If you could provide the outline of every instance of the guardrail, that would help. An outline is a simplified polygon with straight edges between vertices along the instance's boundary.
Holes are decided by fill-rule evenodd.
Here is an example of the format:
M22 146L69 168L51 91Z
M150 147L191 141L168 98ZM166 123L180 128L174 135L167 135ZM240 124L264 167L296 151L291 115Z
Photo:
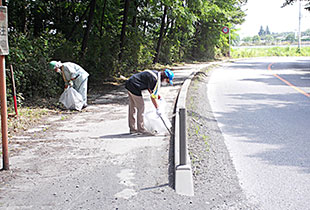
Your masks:
M187 117L186 102L187 92L192 79L196 74L198 72L202 69L210 66L216 64L222 63L221 61L219 62L214 62L200 65L196 67L192 73L184 82L179 92L177 99L175 110L175 118L174 127L175 125L174 134L174 145L175 177L175 187L176 193L183 195L192 196L194 195L193 178L191 165L191 161L188 153L187 144L187 134L186 115Z
M187 144L187 131L186 118L187 114L186 103L187 92L192 79L195 75L198 72L202 69L214 64L221 63L219 62L215 62L211 63L203 64L195 68L191 75L184 81L178 95L176 105L175 112L175 118L174 127L175 125L174 134L174 153L175 175L175 187L176 193L183 195L192 196L194 195L193 178L191 165L191 161L188 153Z
M186 117L187 113L186 106L186 101L187 91L190 84L191 80L194 76L196 72L196 70L185 80L179 92L179 93L176 105L175 126L174 144L175 176L175 187L176 193L183 195L192 196L194 195L193 179L190 159L188 154L187 143L187 134Z

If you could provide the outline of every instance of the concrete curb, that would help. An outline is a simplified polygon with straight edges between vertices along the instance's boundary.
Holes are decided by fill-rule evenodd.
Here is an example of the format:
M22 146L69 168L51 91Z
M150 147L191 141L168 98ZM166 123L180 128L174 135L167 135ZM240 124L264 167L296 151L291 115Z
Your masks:
M187 91L190 84L191 80L194 76L196 72L193 72L184 82L179 92L176 105L175 125L174 142L175 177L175 187L176 193L183 195L192 196L194 195L193 179L190 159L188 153L186 142L186 120L184 118L184 122L180 121L180 109L184 109L186 114L186 101ZM182 145L181 140L184 136L185 134L185 144ZM180 162L181 159L185 159L182 162L186 162L181 164ZM181 126L184 130L181 130ZM181 151L185 151L185 153Z
M187 132L186 117L187 113L186 108L186 102L187 92L190 85L191 81L196 74L198 72L202 69L208 67L213 63L209 63L200 66L194 69L190 76L184 81L178 95L177 99L175 112L174 133L174 153L175 175L175 190L177 194L189 196L194 196L193 176L192 174L191 161L188 153L187 144Z

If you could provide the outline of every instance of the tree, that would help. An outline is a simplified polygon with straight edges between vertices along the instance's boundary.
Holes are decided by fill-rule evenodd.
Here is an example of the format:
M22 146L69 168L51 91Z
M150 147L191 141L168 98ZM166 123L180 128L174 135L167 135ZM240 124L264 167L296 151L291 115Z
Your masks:
M253 42L255 43L259 43L261 40L260 36L259 35L255 35L253 38Z
M266 26L265 34L268 35L270 35L271 34L268 26Z
M164 10L161 20L161 24L159 36L157 45L156 50L156 51L153 63L154 63L154 64L158 62L159 55L161 46L162 44L164 33L165 25L165 21L166 19L168 6L166 5L164 5Z
M103 30L104 26L103 27L104 24L105 12L107 5L107 0L104 0L102 12L100 23L100 29L99 27L100 36L101 38L103 34Z
M96 4L96 0L91 0L90 4L90 8L87 24L87 26L84 33L82 44L81 51L82 51L82 55L84 55L88 40L91 29L94 16L95 8Z
M121 34L120 39L120 47L119 60L123 59L122 58L123 53L124 49L125 38L126 34L124 33L126 33L126 29L128 17L128 13L130 4L130 0L125 0L124 6L123 19Z
M285 0L282 6L282 7L286 7L285 6L294 4L297 0ZM306 10L310 11L310 4L310 0L305 0L303 1L308 1L309 3L306 4L305 7Z
M285 41L288 41L292 43L295 41L296 41L295 34L293 33L291 33L287 35L285 39Z
M268 35L266 35L265 39L267 43L271 43L275 40L274 39L270 34Z
M258 34L260 37L264 36L266 33L263 28L263 26L261 26L259 31Z
M249 36L245 37L241 40L248 43L250 42L253 42L253 38Z
M136 69L151 68L152 63L164 63L181 62L187 60L206 60L227 54L229 48L228 41L228 35L221 32L223 26L231 27L244 21L245 13L240 9L245 0L226 0L206 1L188 0L184 1L166 0L48 0L41 1L26 0L22 1L8 1L9 25L9 32L10 54L7 61L16 63L15 69L22 80L17 81L19 91L30 95L38 93L31 87L45 86L40 83L50 77L45 69L48 61L52 59L77 62L87 69L91 76L89 79L99 81L106 78L111 78L120 72L127 77ZM239 39L232 29L231 34L232 39ZM51 94L42 92L40 94Z

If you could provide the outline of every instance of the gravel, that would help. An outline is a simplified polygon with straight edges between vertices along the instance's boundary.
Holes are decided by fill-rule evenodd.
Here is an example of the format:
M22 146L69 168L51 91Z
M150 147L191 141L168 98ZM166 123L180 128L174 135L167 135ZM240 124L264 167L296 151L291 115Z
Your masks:
M200 198L199 200L205 204L204 209L259 209L247 200L239 184L237 174L225 144L224 139L218 126L208 102L207 89L208 78L210 74L209 69L204 69L196 74L191 83L187 97L187 108L188 114L187 119L188 133L188 147L192 165L194 181L195 197Z

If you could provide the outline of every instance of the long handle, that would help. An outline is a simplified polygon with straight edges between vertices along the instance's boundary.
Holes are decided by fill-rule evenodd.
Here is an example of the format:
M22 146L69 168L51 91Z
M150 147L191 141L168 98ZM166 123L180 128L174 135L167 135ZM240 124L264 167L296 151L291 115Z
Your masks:
M12 80L13 92L14 106L16 115L18 115L17 104L16 92L15 81L13 69L13 67L14 66L10 65L11 76Z
M167 126L164 120L161 115L158 115L162 121L164 125L170 134L171 136L172 134L172 133L168 127Z

